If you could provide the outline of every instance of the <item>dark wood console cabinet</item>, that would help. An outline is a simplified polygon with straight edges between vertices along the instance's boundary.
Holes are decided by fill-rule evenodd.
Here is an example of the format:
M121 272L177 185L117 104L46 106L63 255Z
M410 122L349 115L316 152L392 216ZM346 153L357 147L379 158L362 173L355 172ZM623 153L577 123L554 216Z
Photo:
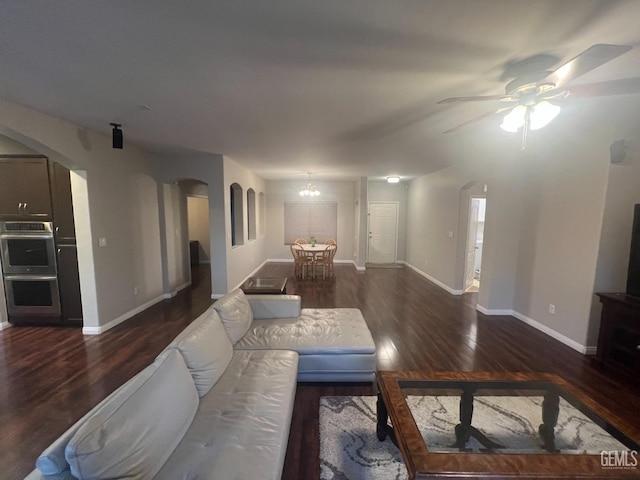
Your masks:
M632 378L637 381L640 373L640 297L633 296L622 293L596 293L602 304L602 313L596 358L603 366Z

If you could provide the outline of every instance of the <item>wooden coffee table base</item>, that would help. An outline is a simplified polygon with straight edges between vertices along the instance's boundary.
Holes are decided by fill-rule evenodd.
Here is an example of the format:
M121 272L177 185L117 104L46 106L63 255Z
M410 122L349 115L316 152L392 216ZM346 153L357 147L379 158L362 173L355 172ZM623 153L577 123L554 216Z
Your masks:
M575 454L559 452L556 447L554 431L558 418L560 397L579 410L629 450L618 452L623 456L627 453L632 461L640 448L640 432L586 396L556 375L531 373L415 372L378 371L377 376L378 393L376 435L381 442L388 437L401 451L410 479L503 479L510 478L527 479L620 478L640 478L640 466L632 462L623 468L611 468L603 462L601 454ZM545 452L501 452L502 446L472 426L474 397L483 395L514 396L542 396L542 422L538 430ZM417 426L406 400L406 395L449 395L460 396L460 422L455 428L455 443L449 451L430 452ZM479 452L467 450L466 443L473 436L486 448Z

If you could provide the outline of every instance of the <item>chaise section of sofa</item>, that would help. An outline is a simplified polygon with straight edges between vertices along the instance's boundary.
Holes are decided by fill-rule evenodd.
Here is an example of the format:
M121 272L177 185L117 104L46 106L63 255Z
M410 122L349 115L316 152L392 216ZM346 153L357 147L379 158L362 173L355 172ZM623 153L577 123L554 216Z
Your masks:
M272 349L296 351L299 355L298 378L299 382L371 382L375 379L376 361L376 346L360 309L349 308L301 309L301 297L293 295L246 295L240 290L234 290L214 303L213 307L219 313L226 328L234 332L234 350L257 350Z

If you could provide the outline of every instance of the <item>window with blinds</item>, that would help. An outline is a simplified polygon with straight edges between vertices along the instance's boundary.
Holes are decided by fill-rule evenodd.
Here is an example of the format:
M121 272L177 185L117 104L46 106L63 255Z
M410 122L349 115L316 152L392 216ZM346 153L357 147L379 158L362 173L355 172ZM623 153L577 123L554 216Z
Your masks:
M318 242L322 242L330 238L337 239L337 202L284 202L284 240L285 244L291 244L298 238L304 238L309 240L311 236L314 236Z

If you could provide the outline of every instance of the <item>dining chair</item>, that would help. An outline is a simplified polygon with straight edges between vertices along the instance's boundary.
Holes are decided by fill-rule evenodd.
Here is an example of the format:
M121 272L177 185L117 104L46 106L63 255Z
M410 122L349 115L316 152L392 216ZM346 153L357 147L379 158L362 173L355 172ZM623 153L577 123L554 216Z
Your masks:
M294 240L293 244L299 244L297 245L306 244L310 243L306 240L307 239L302 238L296 238L298 239Z
M337 243L335 239L329 239L324 242L324 243L328 245L337 245Z
M307 255L307 254L300 245L295 243L290 246L291 251L294 261L294 276L304 279L309 272L309 269L314 267L312 258Z
M330 278L335 276L334 269L334 257L337 250L337 245L333 244L329 244L319 257L315 260L314 273L317 273L317 268L319 265L322 269L322 275L323 279L327 279L327 274Z

